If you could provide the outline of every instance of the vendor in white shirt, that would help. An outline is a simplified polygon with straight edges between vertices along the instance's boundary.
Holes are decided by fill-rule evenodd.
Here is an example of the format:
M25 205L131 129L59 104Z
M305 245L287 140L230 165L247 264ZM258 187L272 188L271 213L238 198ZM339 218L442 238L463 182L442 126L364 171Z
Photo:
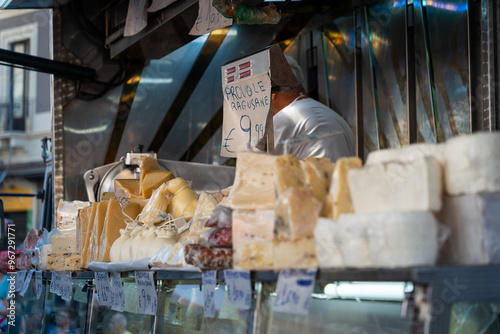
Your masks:
M351 156L355 156L355 140L351 129L347 122L338 114L331 109L319 102L311 98L305 93L304 84L304 77L301 68L293 58L289 56L285 56L293 71L298 81L298 86L272 94L272 101L274 132L275 154L278 155L284 154L284 146L281 142L285 140L308 134L316 134L328 131L340 131L342 134L299 145L289 148L288 152L302 159L310 156L330 158L333 163L340 157Z

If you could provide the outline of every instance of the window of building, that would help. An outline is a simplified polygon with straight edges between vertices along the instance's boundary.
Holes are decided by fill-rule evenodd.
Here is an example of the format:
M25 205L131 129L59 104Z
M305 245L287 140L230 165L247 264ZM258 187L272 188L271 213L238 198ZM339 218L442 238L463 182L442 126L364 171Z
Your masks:
M28 96L29 78L28 71L17 67L12 67L10 75L11 90L10 95L10 115L12 118L12 130L22 131L26 131L26 119L28 115ZM10 49L13 51L18 53L29 54L29 40L22 40L10 44Z

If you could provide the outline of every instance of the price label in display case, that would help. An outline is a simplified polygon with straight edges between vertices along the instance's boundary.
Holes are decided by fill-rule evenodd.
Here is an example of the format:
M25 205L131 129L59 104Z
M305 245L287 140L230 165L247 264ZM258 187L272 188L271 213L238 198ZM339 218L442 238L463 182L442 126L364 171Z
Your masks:
M51 272L51 277L50 292L55 294L59 296L61 296L63 291L62 286L62 277L58 274L55 272Z
M135 279L137 287L139 313L151 315L155 315L157 310L157 295L154 282L153 276L154 272L142 271L135 271Z
M228 298L229 303L233 306L241 309L246 310L251 308L252 293L250 277L250 272L248 271L224 270L224 276L227 288Z
M31 284L31 280L33 272L33 271L30 270L26 272L26 274L21 290L19 294L22 296L24 296L28 289Z
M72 278L70 273L67 274L69 275L66 275L62 276L62 289L61 298L66 301L71 301L72 298L73 286Z
M125 297L121 279L120 273L114 272L112 273L111 274L111 283L112 297L113 295L112 301L112 305L111 309L116 311L123 312L123 311L125 307Z
M42 275L42 271L36 271L35 278L36 278L35 283L35 294L37 299L40 299L43 287Z
M96 289L98 297L98 301L101 306L111 306L111 288L109 279L108 274L107 272L96 272L95 275L95 281Z
M210 270L208 271L203 271L202 274L203 293L204 301L204 316L210 318L215 318L215 296L216 280L216 276L217 272L214 270Z
M276 291L276 297L274 305L274 311L278 312L295 314L300 315L308 315L316 274L317 269L311 269L309 270L284 270L280 272L278 279Z
M22 290L22 286L23 286L26 275L26 270L21 270L17 272L15 284L15 288L16 292L18 292Z

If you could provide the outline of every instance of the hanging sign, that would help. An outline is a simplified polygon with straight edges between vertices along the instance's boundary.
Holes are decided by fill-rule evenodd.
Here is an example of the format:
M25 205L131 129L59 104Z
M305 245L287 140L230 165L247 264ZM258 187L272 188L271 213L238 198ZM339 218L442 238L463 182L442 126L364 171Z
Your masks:
M112 273L111 274L111 290L113 298L112 299L112 305L111 309L117 311L122 312L124 311L125 303L125 297L121 279L120 273L114 272Z
M147 0L130 0L129 3L127 15L125 24L124 33L124 37L132 36L138 33L144 29L147 25L147 15L146 6Z
M21 290L19 294L22 296L24 296L28 289L31 284L31 281L33 272L34 271L30 270L28 272L27 270L26 276L23 283Z
M35 274L36 279L35 284L35 294L37 299L40 299L42 291L42 271L36 271L36 276Z
M104 306L111 306L111 288L109 280L108 273L106 272L95 272L95 279L96 293L97 291L99 305Z
M204 316L210 318L215 318L215 298L216 276L217 272L214 270L209 270L207 271L203 271L202 274L203 293L204 301Z
M225 17L212 5L212 0L199 0L199 6L198 17L195 22L189 34L197 36L206 34L218 29L233 25L233 20Z
M50 292L59 296L63 295L62 294L62 277L58 274L55 272L51 272L51 277Z
M67 272L61 276L62 280L62 289L61 298L66 301L71 301L72 297L73 288L73 284L71 276L71 273Z
M153 276L154 273L149 271L135 271L135 279L137 287L139 313L151 315L155 315L157 310L157 296Z
M300 315L308 315L316 274L316 269L311 269L309 270L284 270L280 272L278 279L276 291L276 297L274 307L274 311L278 312L295 314Z
M224 276L226 284L228 296L228 300L231 305L238 308L243 310L247 310L251 308L252 291L251 287L250 276L250 271L224 270Z
M21 291L24 283L27 271L25 270L21 270L17 272L15 284L15 291L17 292Z

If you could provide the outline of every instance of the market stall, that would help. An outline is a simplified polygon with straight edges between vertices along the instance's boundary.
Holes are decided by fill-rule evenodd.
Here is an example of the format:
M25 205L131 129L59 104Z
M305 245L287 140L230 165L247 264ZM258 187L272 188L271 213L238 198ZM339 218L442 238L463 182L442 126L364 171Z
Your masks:
M221 1L207 7L200 2L179 0L158 9L156 0L148 4L122 1L84 6L78 0L54 6L54 59L94 70L89 77L58 74L54 79L53 153L54 157L54 219L41 224L17 262L16 326L9 326L9 332L48 332L62 325L83 333L110 333L121 326L133 333L309 333L325 332L398 333L497 332L500 296L498 239L500 207L498 114L488 112L487 89L475 81L478 74L493 79L495 73L479 66L472 22L491 20L486 9L478 18L477 4L457 1L444 4L390 1L309 5L299 2ZM300 159L291 154L273 155L271 114L251 115L255 127L238 125L252 149L227 149L232 127L225 113L232 110L224 90L233 82L232 69L239 71L241 84L262 77L260 92L295 86L283 54L295 56L306 71L308 94L333 108L347 121L356 137L356 157ZM442 28L442 19L453 33L446 42L429 32ZM132 20L126 13L143 13Z

